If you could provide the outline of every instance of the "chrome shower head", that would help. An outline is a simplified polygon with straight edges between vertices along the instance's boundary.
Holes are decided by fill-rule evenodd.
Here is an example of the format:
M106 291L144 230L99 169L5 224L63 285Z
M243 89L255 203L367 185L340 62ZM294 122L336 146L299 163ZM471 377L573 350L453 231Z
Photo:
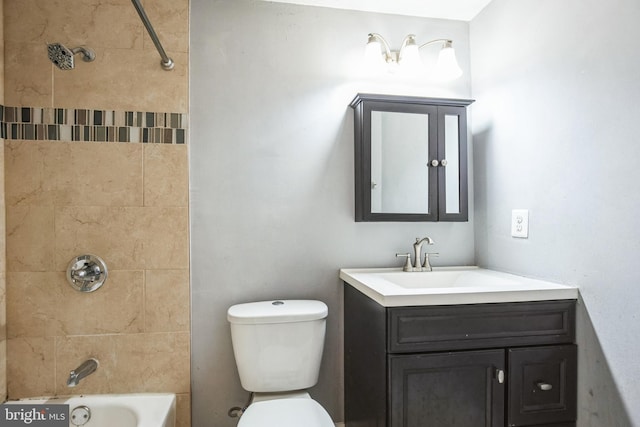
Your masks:
M74 55L81 53L83 61L90 62L95 59L95 53L90 49L83 47L83 46L71 49L66 47L60 43L47 44L48 56L52 63L62 70L69 70L75 68L74 59Z

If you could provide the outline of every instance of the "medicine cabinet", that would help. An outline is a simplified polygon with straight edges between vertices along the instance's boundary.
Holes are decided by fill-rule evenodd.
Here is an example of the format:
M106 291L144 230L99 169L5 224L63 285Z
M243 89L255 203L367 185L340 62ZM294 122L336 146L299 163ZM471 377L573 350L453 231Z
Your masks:
M358 94L350 104L354 111L355 145L355 221L468 221L467 133L466 108L474 100L413 97L386 95Z

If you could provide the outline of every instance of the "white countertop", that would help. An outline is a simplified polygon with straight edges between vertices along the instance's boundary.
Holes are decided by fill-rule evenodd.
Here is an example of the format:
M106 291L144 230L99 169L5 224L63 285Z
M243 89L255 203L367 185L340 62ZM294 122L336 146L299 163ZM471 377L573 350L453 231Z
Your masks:
M578 299L578 286L553 283L476 267L435 267L432 272L403 272L401 268L340 269L340 278L384 307L490 303Z

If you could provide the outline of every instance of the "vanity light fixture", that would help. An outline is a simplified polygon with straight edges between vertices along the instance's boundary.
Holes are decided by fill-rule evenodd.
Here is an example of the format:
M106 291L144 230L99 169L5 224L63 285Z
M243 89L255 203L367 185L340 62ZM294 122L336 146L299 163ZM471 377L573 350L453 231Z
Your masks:
M451 40L447 39L438 39L427 42L421 45L416 44L415 35L410 34L405 37L399 51L392 51L389 45L381 35L376 33L369 33L368 39L365 49L365 58L368 64L374 67L386 66L390 72L394 72L399 68L409 70L417 70L421 64L419 49L431 44L442 43L442 47L439 53L438 59L433 74L433 79L440 81L450 81L459 78L463 73L457 62Z

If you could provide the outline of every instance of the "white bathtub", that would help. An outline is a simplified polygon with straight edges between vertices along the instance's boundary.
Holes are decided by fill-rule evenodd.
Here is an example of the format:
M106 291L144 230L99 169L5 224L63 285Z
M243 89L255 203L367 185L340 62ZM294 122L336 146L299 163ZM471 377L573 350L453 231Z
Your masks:
M74 413L74 408L85 407L89 409L91 415L82 427L175 427L176 398L175 394L165 393L142 393L138 394L85 395L50 398L30 398L6 402L6 404L18 404L22 405L37 404L69 404L69 426L74 427L85 420L86 411L81 408ZM72 421L72 414L76 416Z

